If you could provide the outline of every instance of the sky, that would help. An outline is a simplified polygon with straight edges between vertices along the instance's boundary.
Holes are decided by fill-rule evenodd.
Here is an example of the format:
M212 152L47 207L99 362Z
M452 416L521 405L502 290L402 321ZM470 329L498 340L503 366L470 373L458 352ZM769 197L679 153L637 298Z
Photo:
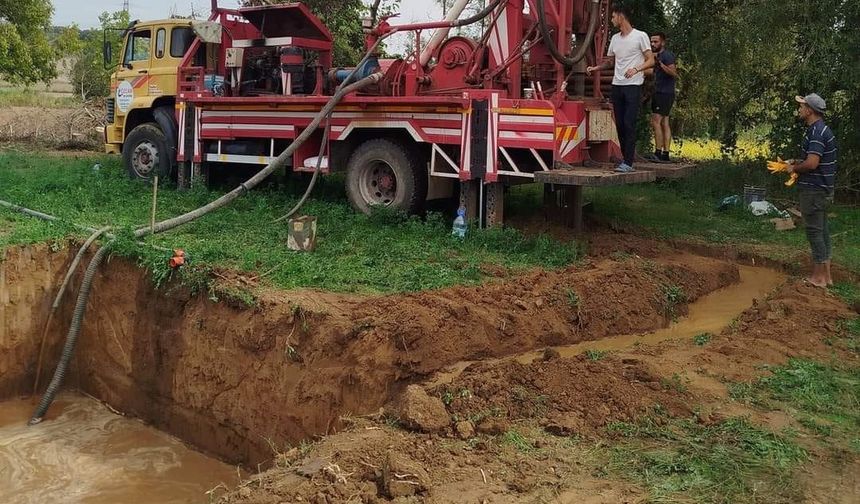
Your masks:
M83 28L93 28L98 26L98 15L106 11L117 11L122 9L123 0L54 0L54 11L53 24L63 26L74 23ZM204 16L209 13L210 0L129 0L130 18L135 19L158 19L167 17L172 13L183 15L189 15L193 10ZM441 17L441 11L436 3L428 0L402 0L401 17L399 22L422 21ZM237 4L237 0L219 0L219 5L226 6L232 6Z
M110 12L122 10L124 0L54 0L54 8L53 25L64 26L75 23L82 29L99 27L98 16L103 12ZM195 11L197 16L205 18L209 12L211 0L129 0L130 19L145 20L168 18L171 14L188 15ZM441 9L434 0L401 0L401 16L391 24L402 24L441 19ZM395 53L405 51L408 34L395 34L388 43L388 49ZM219 5L228 7L238 5L238 0L219 0ZM364 0L368 4L371 0Z

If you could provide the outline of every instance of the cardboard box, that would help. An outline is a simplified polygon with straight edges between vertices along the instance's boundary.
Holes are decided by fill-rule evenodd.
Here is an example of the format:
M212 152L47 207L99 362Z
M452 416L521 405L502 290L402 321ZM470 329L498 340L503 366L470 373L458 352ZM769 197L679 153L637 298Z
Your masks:
M773 218L769 220L774 224L776 231L782 231L791 230L796 228L796 226L793 219L789 217L790 218Z

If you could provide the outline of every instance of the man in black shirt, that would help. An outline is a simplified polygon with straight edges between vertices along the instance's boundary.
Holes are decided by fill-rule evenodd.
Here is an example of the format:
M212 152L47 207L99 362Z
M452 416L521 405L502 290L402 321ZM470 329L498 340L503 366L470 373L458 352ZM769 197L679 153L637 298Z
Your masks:
M655 151L652 160L668 162L671 139L671 130L669 122L669 115L675 100L675 83L678 76L676 65L676 57L672 52L665 48L666 34L658 31L649 38L656 63L654 68L655 84L655 90L652 100L652 110L651 123L654 134L655 144Z

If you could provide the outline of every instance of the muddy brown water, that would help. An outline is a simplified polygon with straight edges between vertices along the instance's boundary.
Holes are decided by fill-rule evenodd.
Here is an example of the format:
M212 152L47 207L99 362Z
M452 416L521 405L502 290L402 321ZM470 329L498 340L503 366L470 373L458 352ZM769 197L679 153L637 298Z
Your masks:
M31 427L25 425L34 407L29 399L0 402L0 502L7 504L65 503L98 504L157 504L203 503L211 501L206 492L222 485L216 492L236 485L238 478L237 469L186 447L182 442L139 421L115 414L98 401L85 396L72 393L62 393L44 423Z
M622 350L640 344L655 344L664 341L691 338L703 333L718 333L746 309L750 307L755 299L763 299L788 278L785 274L766 268L739 265L740 281L733 285L713 292L702 297L688 306L688 315L680 319L666 328L645 334L628 334L552 348L558 351L561 357L571 357L590 351L607 351ZM449 383L455 379L470 365L476 361L463 361L447 368L432 380L433 386ZM542 358L544 354L543 350L531 351L496 361L511 359L527 364Z

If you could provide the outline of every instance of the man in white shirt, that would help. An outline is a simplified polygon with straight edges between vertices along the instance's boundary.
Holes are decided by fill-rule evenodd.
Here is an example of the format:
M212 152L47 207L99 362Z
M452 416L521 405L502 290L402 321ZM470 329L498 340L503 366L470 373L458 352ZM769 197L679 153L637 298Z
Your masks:
M596 70L607 70L614 67L612 99L617 130L624 160L616 167L616 171L624 173L634 171L633 164L635 153L636 131L636 122L639 112L642 86L644 82L644 71L654 67L655 61L648 35L641 31L634 29L630 21L630 12L628 7L616 3L612 9L612 24L621 31L611 38L606 60L596 66L590 66L585 70L589 75Z

